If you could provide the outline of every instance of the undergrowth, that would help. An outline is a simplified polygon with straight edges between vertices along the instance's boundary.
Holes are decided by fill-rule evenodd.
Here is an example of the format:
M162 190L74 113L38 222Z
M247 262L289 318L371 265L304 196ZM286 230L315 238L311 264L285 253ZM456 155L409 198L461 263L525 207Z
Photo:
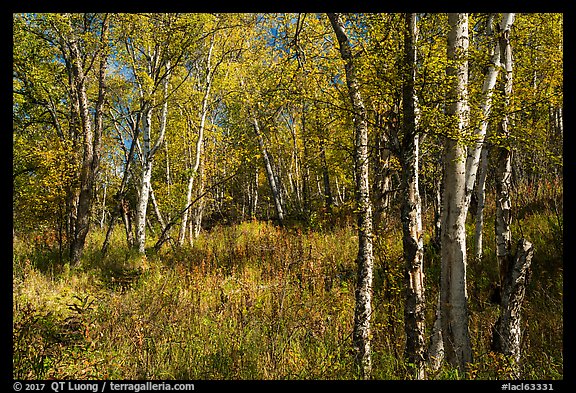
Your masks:
M99 251L104 235L101 231L92 230L81 264L72 268L64 261L58 262L56 249L29 239L15 239L13 262L13 377L25 379L357 379L351 348L356 270L357 237L353 227L346 226L320 232L293 228L279 228L265 222L254 221L232 226L221 226L204 233L190 246L175 248L167 246L155 254L151 246L145 258L123 246L121 227L114 233L109 252L103 258ZM513 230L516 238L521 235L534 242L533 272L524 305L521 367L522 377L528 379L561 379L563 375L562 250L558 235L561 223L553 209L525 212L521 228L515 223ZM375 235L374 312L372 320L373 377L377 379L408 379L413 377L403 359L404 341L403 308L403 266L400 225L396 223L383 229ZM498 306L490 301L491 284L497 275L491 230L486 229L484 260L469 265L469 293L470 327L474 356L467 379L511 379L511 364L507 358L490 351L491 329L498 316ZM434 321L439 279L439 256L432 246L426 245L426 289L428 334ZM438 379L461 378L451 369L445 366L428 377ZM494 224L488 217L485 228Z

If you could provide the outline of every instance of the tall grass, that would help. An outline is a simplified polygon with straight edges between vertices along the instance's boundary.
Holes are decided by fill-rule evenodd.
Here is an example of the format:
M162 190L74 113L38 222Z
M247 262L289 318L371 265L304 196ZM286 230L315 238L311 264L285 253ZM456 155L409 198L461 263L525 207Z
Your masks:
M156 254L151 249L146 259L123 246L121 229L115 233L110 250L104 259L98 251L105 235L97 230L90 234L85 254L79 266L71 268L65 263L54 263L54 253L25 240L15 240L13 265L14 377L33 379L62 378L167 379L356 379L357 375L351 351L356 269L357 237L353 227L348 226L322 232L277 227L264 222L248 222L237 225L217 227L201 235L192 246L175 249L166 246ZM526 378L562 378L562 257L552 243L554 232L551 208L526 214L522 222L523 235L535 243L534 274L539 276L531 281L524 310L522 370ZM403 264L400 225L394 224L379 232L374 240L375 260L373 334L374 379L406 379L411 377L403 359L404 338L403 311ZM468 377L480 379L510 378L510 367L506 358L489 351L490 330L498 315L498 307L489 301L491 283L496 273L490 235L487 230L485 256L482 263L470 265L470 329L476 359ZM426 249L427 314L429 331L433 322L439 278L439 259L433 249ZM446 367L430 377L442 379L455 378L454 371Z

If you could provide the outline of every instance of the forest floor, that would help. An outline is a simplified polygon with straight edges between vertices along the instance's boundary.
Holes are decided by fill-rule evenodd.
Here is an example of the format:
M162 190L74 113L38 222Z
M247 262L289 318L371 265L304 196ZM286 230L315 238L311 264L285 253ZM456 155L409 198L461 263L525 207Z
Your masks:
M103 230L92 230L81 263L74 267L58 262L57 245L34 237L15 238L13 252L13 378L26 379L168 379L189 380L214 379L357 379L351 351L357 238L353 225L328 229L279 228L265 222L252 221L228 226L218 226L201 234L192 246L177 248L167 245L143 258L126 247L121 228L117 228L107 255L103 259L99 252L104 237ZM530 280L523 309L521 379L563 379L563 257L562 216L555 201L544 198L537 204L522 206L513 224L514 240L522 236L534 243L535 249ZM374 242L375 266L372 328L373 372L374 379L412 379L403 358L404 340L403 307L403 270L401 226L394 216L387 227L378 230ZM511 379L512 366L507 358L490 351L491 330L498 316L498 306L490 301L497 271L494 253L493 216L487 208L484 259L480 262L469 261L468 276L470 327L474 360L466 379ZM425 263L428 335L434 320L439 278L439 256L426 237ZM432 379L459 379L455 371L445 366L428 377ZM471 238L474 224L470 221L468 231Z

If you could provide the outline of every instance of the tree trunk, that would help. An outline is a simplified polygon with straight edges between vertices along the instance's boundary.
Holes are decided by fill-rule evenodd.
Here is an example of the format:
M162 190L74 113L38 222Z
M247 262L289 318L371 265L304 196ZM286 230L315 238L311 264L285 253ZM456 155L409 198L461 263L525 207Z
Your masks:
M389 163L391 153L386 145L388 141L386 133L378 128L378 132L376 136L374 162L374 180L373 184L374 214L373 220L374 224L374 228L378 229L384 221L386 217L386 213L389 206L391 183Z
M532 244L524 239L521 239L518 243L516 254L511 266L507 270L508 274L505 278L502 295L500 316L493 329L492 342L492 349L512 357L515 362L514 366L516 374L518 372L517 365L520 359L521 325L521 309L525 293L525 289L528 282L529 271L534 250ZM515 376L519 379L519 374Z
M355 164L357 217L359 244L357 260L358 276L355 296L356 300L353 339L353 344L356 361L363 379L370 379L372 366L370 345L371 329L370 322L372 314L372 307L371 303L372 295L373 265L372 210L369 192L368 143L368 134L366 112L356 75L354 60L348 38L339 14L330 13L328 16L338 41L341 56L345 63L346 81L354 115L355 136L354 157Z
M200 234L202 227L202 220L205 207L206 203L205 198L201 198L198 202L198 206L194 209L191 222L189 236L189 243L191 247L194 241ZM200 186L198 192L199 196L200 195L204 194L205 184L204 169L203 164L199 169Z
M86 89L86 76L83 69L82 60L77 37L73 37L70 41L70 52L74 81L75 92L78 98L83 138L83 155L80 176L80 190L78 201L74 235L70 247L70 255L72 264L77 264L80 260L83 251L86 238L89 231L96 173L99 166L99 158L101 146L102 124L102 108L104 103L105 87L105 75L107 59L106 55L102 53L100 57L98 101L95 110L95 126L93 126ZM102 43L105 39L107 30L107 23L104 19L102 33Z
M103 186L102 211L100 222L99 225L100 229L103 229L104 227L106 215L106 207L107 187L107 182L105 178Z
M200 165L203 140L206 118L208 111L208 101L212 84L213 70L211 67L211 57L214 44L214 37L212 37L206 60L206 78L200 116L200 123L198 133L198 138L196 143L195 158L194 166L192 168L188 181L186 203L185 207L189 205L192 199L192 191L195 177L196 177ZM181 247L184 243L189 213L189 210L185 210L182 219L178 241L178 245Z
M507 113L512 87L513 68L512 61L512 49L510 43L510 28L514 18L514 14L504 14L501 26L500 44L501 58L504 64L504 77L502 89L504 96L504 113L501 120L498 125L497 133L502 138L504 145L500 145L497 149L496 184L496 216L495 221L496 253L500 274L500 285L502 289L507 274L507 270L510 265L511 253L511 207L510 192L512 171L511 164L511 149L508 145L509 131L508 127L509 119Z
M406 340L405 353L407 362L412 365L417 379L425 379L425 373L424 365L425 359L425 294L423 264L423 238L421 208L421 200L418 187L419 167L419 136L417 132L416 100L415 91L417 27L415 13L405 15L406 20L405 47L405 70L403 90L403 122L404 134L401 152L402 182L403 196L401 210L403 233L403 243L405 266L405 302L404 313Z
M271 161L262 136L257 119L253 117L253 122L254 128L263 157L266 173L272 194L279 224L282 225L284 220L284 211L281 199L280 190L276 181L276 177L273 170Z
M141 254L145 254L145 234L146 216L149 194L152 165L151 157L149 157L150 145L150 131L152 116L152 108L149 107L144 109L143 124L142 170L141 174L139 196L137 203L135 217L136 232L135 245Z
M160 225L162 230L164 229L166 225L159 208L152 186L150 188L150 197L154 211L156 215L156 217Z
M481 109L482 116L480 126L475 129L475 141L474 146L469 147L466 163L466 204L469 205L476 178L483 144L488 126L491 109L493 89L496 83L502 59L500 41L496 40L495 46L491 53L490 65L486 74L482 90L483 98ZM501 25L511 25L513 20L514 14L504 13ZM488 36L493 36L492 27L494 14L490 14L487 26Z
M453 127L455 137L448 137L446 141L445 158L441 244L441 321L443 342L445 357L449 364L458 368L460 372L465 372L466 364L472 361L471 344L468 329L468 317L466 279L466 241L465 222L467 212L465 186L466 177L465 166L466 151L463 141L459 140L464 134L468 125L469 110L467 85L468 81L468 15L464 13L449 13L450 31L448 37L448 61L451 62L446 73L452 80L448 100L448 114L453 116L455 123Z
M143 163L140 186L140 193L137 205L136 216L136 246L140 254L145 254L146 226L146 216L150 190L153 161L155 154L162 145L165 133L168 110L168 89L171 72L170 61L166 61L166 74L164 77L164 92L163 103L158 136L156 141L151 149L151 136L152 116L154 103L147 102L143 111L144 115L143 124L143 144L142 155ZM155 53L151 61L156 62L156 58L159 54Z
M258 203L258 199L259 177L259 170L257 166L254 170L254 176L253 181L248 181L249 199L249 214L251 219L256 218L257 207Z
M442 225L441 227L442 219L442 206L443 184L443 178L439 178L435 185L434 206L434 237L432 243L436 250L441 250L441 239Z
M475 259L478 263L482 260L483 252L483 238L484 216L483 214L485 205L485 188L488 165L488 154L489 150L487 145L483 146L480 158L478 178L476 192L478 204L476 209L474 242L475 248Z
M133 133L131 146L126 158L126 162L122 179L119 190L115 196L116 207L113 211L108 229L101 250L102 258L107 252L108 246L111 234L114 228L116 222L116 218L120 215L123 221L125 227L127 244L130 249L134 244L131 221L128 210L129 206L125 198L125 190L128 179L136 145L140 130L139 125L140 119L140 115L138 115L135 121L132 117L132 127Z
M322 138L320 141L320 151L322 167L322 174L324 190L324 198L326 211L331 214L334 202L330 184L330 179L327 161L326 158L325 146L325 142Z
M435 320L431 334L430 345L428 349L427 358L427 363L429 367L432 371L437 371L440 367L444 357L444 350L442 334L441 317L441 299L440 294L438 296L435 316Z

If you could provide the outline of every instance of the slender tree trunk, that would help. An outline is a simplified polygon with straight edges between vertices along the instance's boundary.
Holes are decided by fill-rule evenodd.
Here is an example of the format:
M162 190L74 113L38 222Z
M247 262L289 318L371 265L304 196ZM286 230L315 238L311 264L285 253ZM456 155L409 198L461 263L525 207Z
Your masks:
M476 212L475 223L475 233L474 237L475 253L475 260L479 263L482 259L483 253L483 235L484 219L485 195L485 187L488 165L488 146L483 146L480 158L477 187L476 191L478 204Z
M441 235L442 229L441 225L442 217L442 206L443 184L443 179L441 176L436 182L435 188L434 203L434 236L432 240L432 244L436 250L441 250Z
M405 302L404 313L406 340L405 353L407 362L413 365L416 379L425 379L425 294L423 264L423 238L421 208L421 201L418 184L419 170L419 136L417 132L416 100L415 91L417 27L415 13L405 15L406 28L405 41L405 73L403 91L403 122L404 134L401 152L402 180L403 197L401 211L403 234L403 243L405 266Z
M468 315L466 279L466 240L465 223L467 211L465 186L466 176L465 160L466 156L465 144L459 138L463 136L468 125L469 110L467 85L468 81L468 13L449 13L450 31L448 37L448 56L449 66L446 72L452 80L448 99L450 103L448 107L448 114L454 117L454 132L456 136L447 138L445 152L441 247L441 321L443 342L445 357L449 364L458 368L463 374L467 363L472 361L471 344L468 329Z
M205 198L201 198L198 202L198 206L194 209L194 213L192 217L190 229L189 243L192 247L194 241L200 234L202 227L202 220L205 207L206 203ZM204 193L205 185L204 168L203 164L199 170L200 187L199 188L198 195Z
M263 139L257 119L253 117L253 122L254 128L258 141L263 157L266 173L272 194L276 211L277 217L280 225L282 225L284 220L284 211L281 198L280 191L281 191L277 183L277 179L274 173L271 161Z
M502 289L507 275L507 270L510 265L511 253L511 207L510 192L512 171L511 164L511 150L510 146L502 145L497 148L496 189L496 216L495 221L496 253L500 274L500 285ZM504 94L504 113L502 118L498 125L497 133L501 137L505 144L508 144L509 132L509 118L507 113L509 101L512 91L512 79L513 75L512 52L509 35L511 26L514 18L514 14L504 14L501 26L500 44L501 58L504 64L504 77L502 89Z
M501 63L500 41L496 39L495 46L491 51L490 64L486 73L482 90L483 96L483 100L481 108L482 117L479 127L475 129L475 141L473 146L469 147L466 163L466 203L467 209L470 202L476 179L482 149L489 122L489 118L491 111L493 89L496 83ZM487 25L488 37L493 35L492 29L494 14L490 14ZM503 19L502 24L511 24L515 14L503 14Z
M192 199L192 191L195 177L196 177L201 160L201 156L206 118L208 111L208 101L210 96L210 92L212 84L213 70L211 67L211 57L214 44L214 38L212 37L206 60L206 79L200 115L200 123L198 133L198 138L196 144L195 157L195 161L188 180L186 204L185 207L189 205ZM189 210L186 210L183 215L179 234L178 243L181 247L184 243L189 213Z
M308 135L306 130L306 126L304 110L304 104L302 110L302 130L301 135L303 148L302 167L302 189L303 211L305 219L309 220L311 216L311 207L310 172L310 153L308 141Z
M128 247L133 247L135 244L134 234L133 227L132 222L133 224L133 215L130 208L129 202L122 196L122 200L120 202L120 207L121 211L120 212L122 220L124 225L126 238L126 242Z
M102 213L100 221L100 229L103 229L104 227L106 215L106 207L107 187L107 182L105 179L103 186L103 190L102 209Z
M145 254L145 235L146 217L152 170L152 158L150 155L150 132L152 116L152 108L149 107L144 110L143 123L143 130L142 168L140 186L140 194L137 202L135 219L136 231L135 245L141 254Z
M146 226L146 221L147 209L151 185L151 179L154 156L163 143L165 133L168 111L168 90L171 71L170 61L166 61L166 73L164 81L164 92L163 103L158 136L156 141L151 149L151 131L152 123L153 103L149 103L145 104L143 122L143 147L142 151L143 165L141 177L139 200L137 204L136 219L136 246L140 254L145 254ZM153 57L155 60L159 53L155 53Z
M152 186L150 188L150 197L154 211L156 215L156 217L161 227L162 231L165 227L165 222L160 211Z
M256 216L258 201L259 174L259 169L257 166L254 170L254 176L253 181L248 181L249 187L249 214L251 219L254 219Z
M363 378L368 380L371 376L372 367L371 354L371 327L370 323L372 312L373 251L372 226L372 209L369 192L368 132L365 106L360 91L356 75L354 60L348 38L339 14L330 13L328 15L339 44L341 56L345 63L345 70L347 87L354 114L355 138L354 157L356 173L356 197L359 246L357 261L358 275L356 291L356 301L353 338L353 345L357 364Z
M125 225L127 244L130 249L134 245L131 220L128 214L128 204L125 198L125 190L128 179L136 145L140 130L139 126L140 116L138 115L135 121L132 117L132 127L133 133L131 146L126 158L126 162L122 179L119 190L115 196L116 206L111 216L110 223L101 250L102 257L107 253L110 237L115 225L118 215L120 215Z
M291 194L293 194L295 198L295 205L297 210L300 214L303 213L302 199L301 186L300 182L301 178L300 161L300 155L298 145L298 136L296 130L291 121L287 121L288 127L291 133L293 146L292 150L292 154L290 166L288 173Z
M322 139L320 142L320 152L322 167L322 174L324 190L323 195L324 195L325 207L327 212L331 213L334 202L330 184L330 178L326 156L325 147L325 141Z
M374 228L378 229L384 221L386 217L386 213L389 206L391 183L391 174L389 166L389 161L392 154L386 145L388 141L386 133L378 127L378 133L376 136L374 162L374 180L373 184L374 214L373 220L374 224Z
M99 164L102 129L102 108L104 103L105 87L105 75L107 59L104 53L100 53L99 85L98 99L95 110L95 121L93 126L92 117L90 112L86 90L86 76L83 69L82 60L77 37L73 37L69 42L72 67L74 78L75 93L77 94L83 135L83 155L80 176L80 190L78 201L74 235L70 247L71 262L76 265L80 260L90 225L91 209L93 202L95 179ZM107 21L103 20L102 39L104 43L107 30Z

